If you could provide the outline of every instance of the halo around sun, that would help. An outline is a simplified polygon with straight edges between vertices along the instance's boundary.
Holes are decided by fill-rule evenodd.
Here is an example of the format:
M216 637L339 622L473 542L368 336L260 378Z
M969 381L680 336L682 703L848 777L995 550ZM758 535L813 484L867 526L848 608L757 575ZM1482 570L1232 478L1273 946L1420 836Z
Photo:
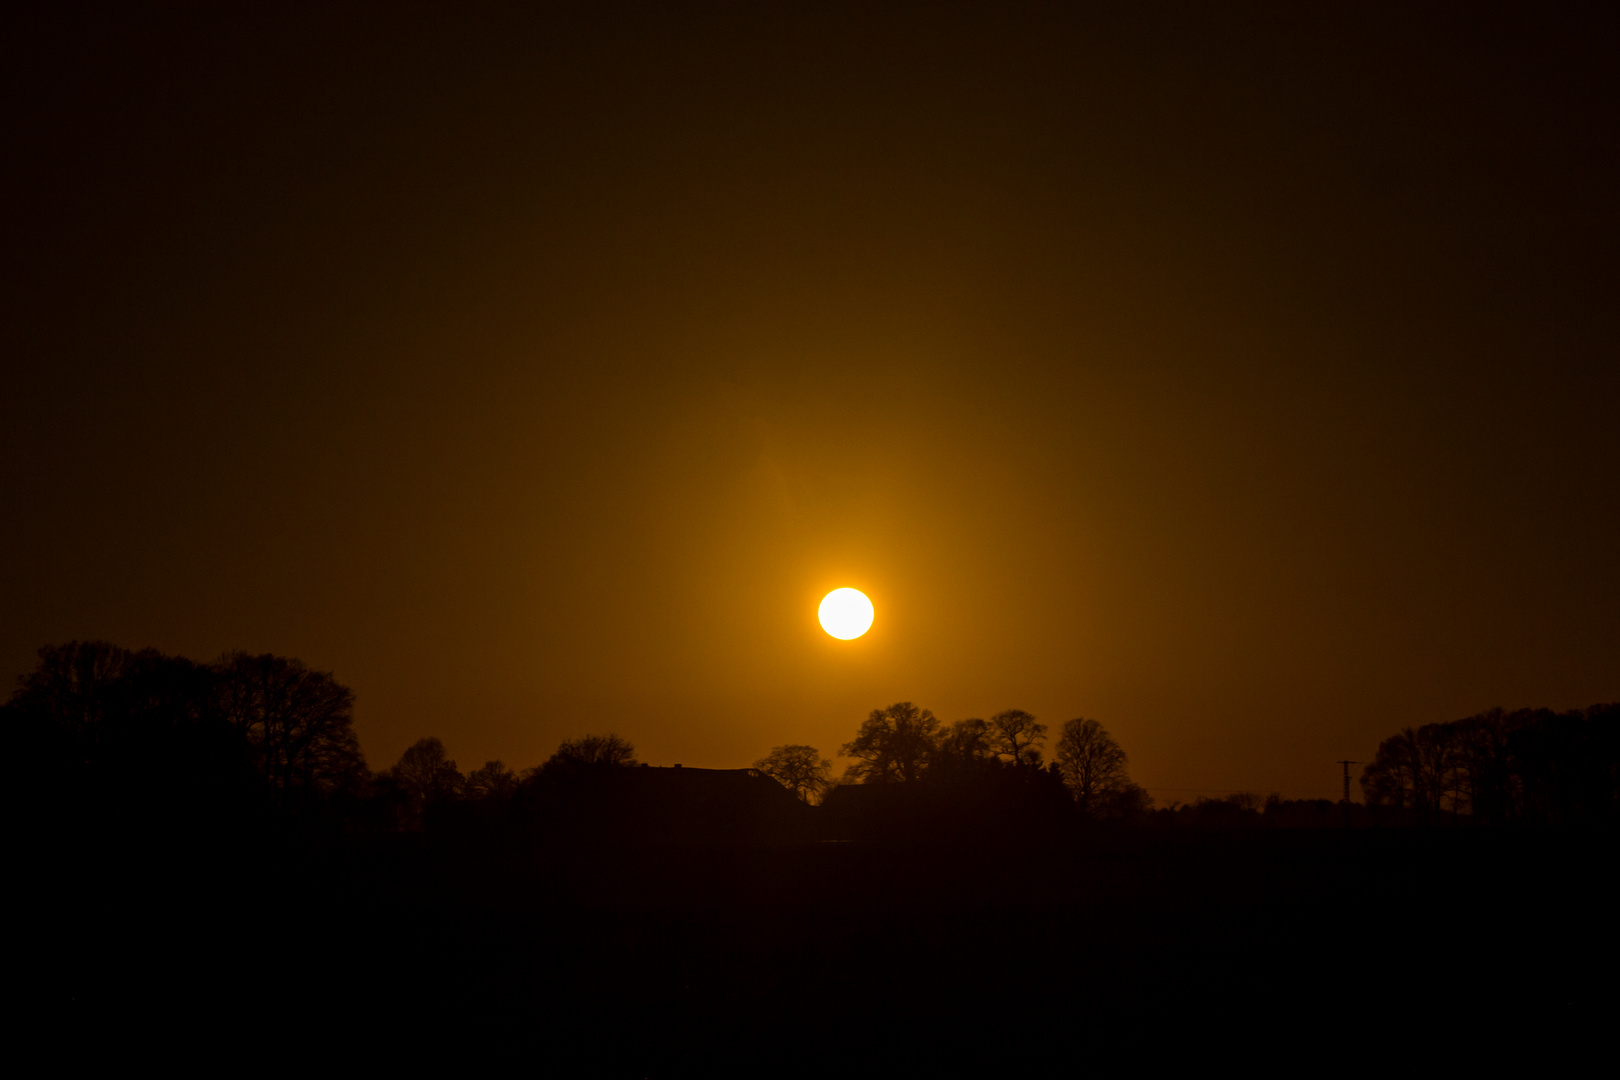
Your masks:
M836 638L847 640L859 637L867 632L874 620L874 609L870 600L858 590L846 587L836 589L826 595L821 602L818 614L821 625L828 634Z

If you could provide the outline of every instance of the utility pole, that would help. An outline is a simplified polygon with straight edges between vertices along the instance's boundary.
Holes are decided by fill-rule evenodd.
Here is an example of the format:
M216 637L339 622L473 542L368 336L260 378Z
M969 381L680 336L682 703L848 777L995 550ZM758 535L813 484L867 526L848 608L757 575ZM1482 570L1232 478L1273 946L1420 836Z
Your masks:
M1362 764L1361 762L1346 760L1335 762L1342 766L1343 772L1343 794L1342 801L1344 808L1344 817L1346 827L1350 824L1350 766Z
M1335 762L1343 767L1343 800L1348 803L1350 799L1350 785L1351 779L1349 771L1350 766L1354 765L1363 764L1361 762L1345 760Z

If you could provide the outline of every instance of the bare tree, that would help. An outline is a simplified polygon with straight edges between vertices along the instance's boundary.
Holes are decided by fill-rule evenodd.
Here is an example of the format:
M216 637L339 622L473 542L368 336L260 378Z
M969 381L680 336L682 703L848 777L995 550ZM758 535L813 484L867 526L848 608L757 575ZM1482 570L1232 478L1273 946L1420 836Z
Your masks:
M633 766L637 764L633 745L613 733L604 736L588 735L564 741L548 763L593 766Z
M74 642L39 649L39 666L19 679L18 691L0 709L0 728L6 732L14 761L29 763L23 780L12 784L25 799L68 800L73 816L114 811L126 816L157 810L164 814L196 814L203 817L247 806L260 790L246 738L225 723L212 707L215 676L209 667L150 649L130 652L107 642Z
M1364 768L1361 780L1363 791L1369 805L1391 805L1399 809L1410 809L1418 821L1430 821L1447 809L1456 815L1465 807L1469 790L1467 760L1458 726L1450 724L1429 724L1414 730L1409 727L1380 743L1373 762Z
M816 802L831 783L832 762L821 757L817 749L805 745L786 745L773 748L767 756L755 762L753 767L776 780L806 803Z
M519 777L500 760L488 762L468 775L463 790L468 798L503 800L509 798L518 790Z
M1374 760L1363 768L1360 782L1365 802L1370 806L1387 806L1401 812L1411 807L1417 781L1413 766L1414 754L1407 730L1383 741L1378 748Z
M448 758L441 740L434 736L419 740L405 751L392 771L399 784L416 805L457 796L463 789L464 781L455 761Z
M970 718L954 722L950 728L941 733L937 746L937 756L940 762L956 767L987 764L996 760L996 755L991 745L989 726L985 720L978 718Z
M1079 718L1064 723L1057 749L1057 765L1082 814L1095 815L1105 804L1131 788L1126 754L1098 721Z
M839 754L858 759L846 769L845 778L867 783L917 780L923 774L936 748L940 723L929 710L919 708L908 702L900 702L883 709L873 710L858 732L855 740L842 746Z
M364 775L364 764L352 723L353 693L335 681L330 673L311 671L301 661L264 654L231 653L214 663L216 706L222 716L245 735L256 756L258 766L284 806L294 791L329 791L358 782Z
M1509 717L1500 707L1456 722L1456 746L1459 764L1466 788L1465 799L1474 823L1499 823L1509 819L1514 808L1522 804L1519 785L1508 766Z
M1033 715L1018 709L1011 709L996 714L990 719L986 733L989 747L996 756L1007 758L1012 766L1026 765L1039 767L1042 757L1040 749L1036 744L1045 740L1047 725L1038 723Z
M110 713L114 712L121 680L134 657L129 651L103 641L73 641L61 646L45 646L38 650L39 663L35 669L22 677L10 703L18 714L37 718L72 741L88 741L93 739Z
M1586 709L1560 713L1541 707L1506 712L1498 708L1457 721L1407 728L1383 741L1361 779L1369 806L1389 806L1409 813L1414 822L1432 822L1447 811L1456 819L1467 813L1475 823L1612 821L1620 814L1620 706L1598 704Z

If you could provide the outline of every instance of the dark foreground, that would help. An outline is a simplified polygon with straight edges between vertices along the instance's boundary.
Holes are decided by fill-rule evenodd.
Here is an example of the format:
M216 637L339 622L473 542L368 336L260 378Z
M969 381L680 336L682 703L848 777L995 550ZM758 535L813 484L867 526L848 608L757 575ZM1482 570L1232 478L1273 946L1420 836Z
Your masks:
M46 1014L89 1031L177 1023L293 1045L316 1030L480 1030L540 1047L587 1049L598 1071L655 1072L682 1062L771 1061L771 1072L818 1072L852 1056L939 1066L1062 1047L1094 1057L1151 1031L1166 1051L1198 1029L1261 1035L1307 1024L1357 1043L1383 1030L1541 1032L1611 1015L1615 997L1615 850L1612 833L1368 830L1118 831L1042 847L887 847L833 842L786 847L545 849L508 840L474 845L415 834L241 846L105 837L37 856L29 937L41 947L29 979Z

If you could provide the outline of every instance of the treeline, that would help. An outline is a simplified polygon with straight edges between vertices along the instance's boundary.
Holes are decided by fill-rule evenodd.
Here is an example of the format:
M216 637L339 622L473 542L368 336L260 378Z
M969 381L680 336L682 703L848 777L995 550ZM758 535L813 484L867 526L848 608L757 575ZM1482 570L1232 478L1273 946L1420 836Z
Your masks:
M871 712L851 741L840 746L840 755L854 759L837 785L832 780L833 765L809 746L782 746L755 763L755 768L775 778L805 801L818 801L836 786L908 784L961 785L995 776L1011 777L1069 795L1077 811L1085 818L1125 818L1139 815L1151 805L1152 798L1129 778L1127 754L1099 722L1079 717L1062 725L1053 762L1043 760L1049 727L1024 710L1008 709L986 719L969 717L946 726L928 709L902 702Z
M516 805L556 804L556 791L580 787L581 779L608 767L636 765L631 745L613 735L567 740L545 764L518 773L494 760L464 776L436 737L419 740L390 769L369 770L353 728L353 693L327 672L313 671L296 659L232 652L205 664L151 650L129 651L102 641L42 647L38 663L0 710L0 722L28 764L25 803L40 824L94 829L181 825L221 832L288 824L355 832L416 831L440 819L493 821Z
M1560 713L1548 709L1492 710L1455 721L1408 728L1381 742L1373 761L1364 768L1360 783L1368 806L1386 808L1416 823L1469 820L1479 824L1583 825L1614 822L1620 815L1620 704L1613 703Z
M464 831L517 825L538 826L554 825L575 833L597 833L608 823L611 780L606 774L639 767L632 744L612 733L565 740L547 761L538 766L515 770L499 760L488 761L464 776L437 737L422 738L407 749L393 767L371 775L364 827L379 831ZM622 830L624 822L611 822Z
M947 724L908 701L872 711L839 753L852 762L835 781L833 763L812 746L778 745L747 770L652 769L639 764L630 743L613 734L569 738L545 763L519 771L496 759L464 774L437 737L418 740L388 769L368 769L353 728L353 693L331 676L289 658L231 652L206 665L149 649L133 652L99 641L41 648L38 663L0 710L0 720L27 763L27 803L47 821L110 828L164 820L219 830L292 824L357 833L517 830L554 836L732 837L1054 835L1088 822L1177 827L1327 827L1454 822L1565 825L1615 821L1620 802L1620 706L1602 705L1572 712L1495 710L1462 720L1406 730L1384 741L1361 777L1366 806L1240 793L1161 808L1130 778L1126 753L1098 721L1079 717L1061 724L1048 761L1048 726L1018 708Z
M74 642L40 649L39 662L0 710L0 723L30 766L23 782L29 807L48 820L70 822L90 816L102 825L142 824L155 815L232 829L254 819L319 817L362 795L370 778L353 727L353 694L327 673L310 670L299 660L231 652L206 665L149 649L133 652L102 642Z
M368 769L353 728L353 693L329 674L284 657L230 653L205 664L151 650L130 651L102 641L46 646L0 713L3 724L33 766L29 805L57 822L139 825L161 818L225 829L287 821L368 833L512 825L586 833L615 817L621 830L635 829L624 808L656 818L654 801L749 804L752 813L784 818L770 795L712 770L687 770L682 781L658 781L638 767L633 746L613 733L566 740L545 763L519 771L496 759L464 774L437 737L418 740L391 768ZM734 770L806 805L821 803L834 787L909 785L937 800L1051 809L1060 804L1090 819L1138 816L1152 801L1129 779L1126 754L1098 722L1076 718L1062 727L1053 763L1042 761L1047 727L1020 709L943 725L926 709L902 703L873 711L841 752L855 761L835 785L831 763L810 746L779 746L749 770ZM632 785L623 775L632 768L640 778Z
M1365 802L1359 805L1327 800L1285 800L1279 795L1238 792L1156 810L1142 819L1149 824L1223 828L1265 826L1275 827L1437 825L1505 826L1510 825L1565 826L1611 824L1620 819L1620 704L1609 703L1563 712L1548 709L1490 710L1463 719L1406 729L1384 740L1359 779Z
M205 664L148 649L132 652L104 642L72 642L40 649L38 662L0 709L0 723L28 766L20 783L25 813L37 829L101 832L165 830L237 835L267 829L369 834L431 830L473 832L510 827L548 836L669 835L668 821L657 821L659 799L679 801L683 794L620 783L626 774L644 775L628 742L609 733L566 740L545 763L519 771L492 760L464 775L438 738L419 739L390 768L368 769L353 727L353 692L326 673L285 657L231 653ZM793 799L772 781L738 770L735 777L767 788L793 808ZM717 826L713 815L682 822L687 839Z

